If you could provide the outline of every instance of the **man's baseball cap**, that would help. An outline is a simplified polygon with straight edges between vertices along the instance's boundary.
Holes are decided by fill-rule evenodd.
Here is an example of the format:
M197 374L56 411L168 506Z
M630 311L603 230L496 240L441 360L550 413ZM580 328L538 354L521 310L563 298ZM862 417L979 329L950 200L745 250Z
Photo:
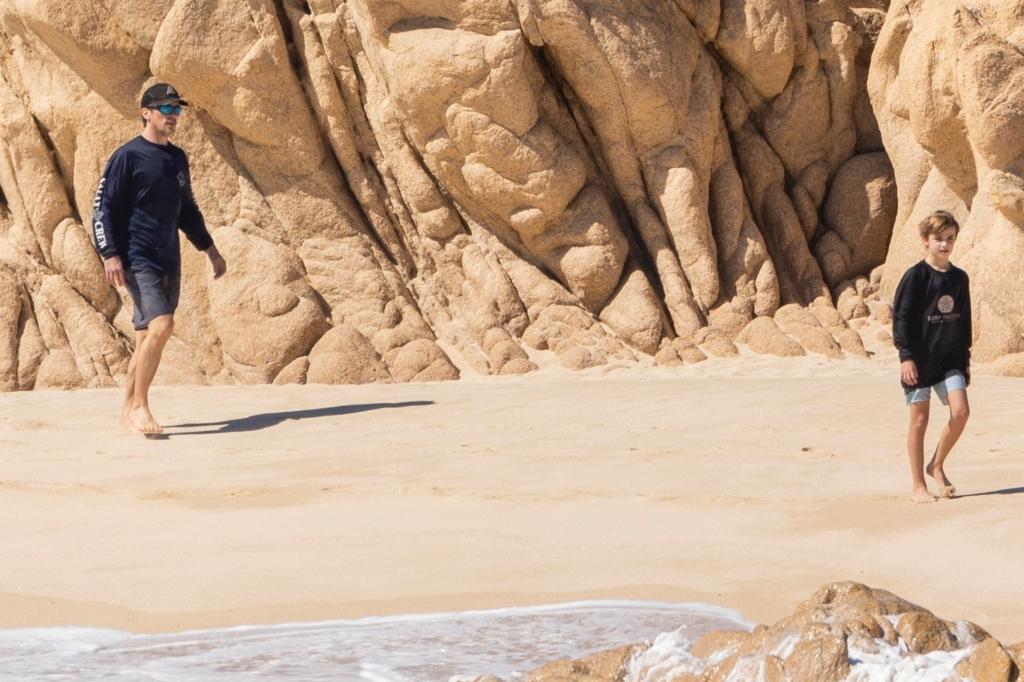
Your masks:
M174 87L166 83L158 83L147 89L143 95L141 101L141 107L146 108L158 106L162 104L177 104L183 106L189 106L188 102L181 98L179 94Z

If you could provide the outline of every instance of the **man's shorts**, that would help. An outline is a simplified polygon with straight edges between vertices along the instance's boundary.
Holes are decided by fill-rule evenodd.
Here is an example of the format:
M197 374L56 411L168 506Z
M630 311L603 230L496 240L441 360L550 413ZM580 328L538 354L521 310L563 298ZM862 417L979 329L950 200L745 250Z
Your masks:
M134 303L134 311L132 321L136 331L146 330L153 319L162 315L173 314L177 307L180 289L180 274L173 275L161 273L147 269L125 270L125 283Z
M948 405L948 393L955 390L966 390L966 381L963 373L957 369L947 372L944 379L929 387L924 387L911 390L905 393L905 399L908 406L913 403L922 402L926 402L930 400L931 391L933 388L943 405Z

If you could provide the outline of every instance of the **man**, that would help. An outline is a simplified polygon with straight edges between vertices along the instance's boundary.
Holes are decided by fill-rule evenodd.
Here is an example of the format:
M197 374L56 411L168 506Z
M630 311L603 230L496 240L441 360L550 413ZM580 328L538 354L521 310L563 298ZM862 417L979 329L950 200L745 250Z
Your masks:
M149 436L163 431L149 409L148 394L165 346L173 331L173 316L178 303L181 267L178 228L182 230L193 245L208 255L215 279L226 273L226 263L215 246L196 203L191 187L188 161L185 152L169 142L184 107L189 106L171 85L160 83L146 89L141 101L142 134L117 149L109 160L99 183L94 203L93 230L95 244L103 260L106 279L111 285L126 286L134 303L133 326L137 332L135 349L128 367L121 424L126 428Z

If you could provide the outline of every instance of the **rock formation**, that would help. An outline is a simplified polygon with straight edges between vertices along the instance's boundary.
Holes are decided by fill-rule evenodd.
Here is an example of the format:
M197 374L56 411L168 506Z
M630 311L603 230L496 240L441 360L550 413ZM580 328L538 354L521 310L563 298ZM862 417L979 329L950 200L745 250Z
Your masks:
M1009 286L1024 186L1011 109L1024 99L1010 28L1020 1L977 2L969 13L954 2L881 2L774 0L178 0L110 3L0 0L0 390L111 385L124 373L133 338L126 295L106 285L88 237L92 197L106 157L139 130L138 96L152 82L171 81L192 103L174 140L190 154L196 196L231 272L215 284L187 243L181 307L159 380L166 382L342 382L442 380L467 371L490 374L528 373L542 351L574 370L649 355L668 365L737 353L737 342L764 354L866 354L848 320L876 311L909 257L911 224L928 208L943 204L966 218L964 263L976 277L980 358L1023 351L1021 305ZM925 62L931 40L941 58Z
M1024 250L1024 42L1020 29L1024 6L1022 0L983 0L967 3L945 0L934 2L893 0L878 40L869 75L869 90L887 152L895 170L899 204L882 283L883 296L893 291L905 267L920 257L915 224L938 206L954 212L963 227L954 260L970 273L975 326L981 328L975 339L974 359L987 361L1024 351L1024 301L1020 294L1019 264Z
M1006 648L980 627L967 621L944 621L925 609L887 592L855 583L835 583L822 588L787 617L770 626L759 625L751 631L711 632L692 643L684 641L672 646L669 632L651 643L626 646L578 660L554 661L530 673L529 682L715 682L737 680L840 682L847 679L889 679L902 659L929 654L928 663L913 663L902 669L938 680L939 666L949 670L944 678L992 682L1019 682L1024 668L1024 643ZM874 678L865 670L874 669ZM927 665L935 667L927 674Z

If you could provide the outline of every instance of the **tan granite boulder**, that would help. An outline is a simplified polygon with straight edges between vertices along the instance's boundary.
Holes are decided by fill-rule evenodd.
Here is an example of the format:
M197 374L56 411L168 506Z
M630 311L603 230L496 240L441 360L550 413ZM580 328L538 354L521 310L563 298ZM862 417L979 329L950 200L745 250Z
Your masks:
M233 374L249 381L270 382L279 370L298 357L306 355L317 341L330 327L319 299L302 276L302 264L291 252L255 236L247 234L236 226L217 231L218 247L231 264L231 270L222 280L209 287L211 319L223 346L224 356Z
M335 327L322 336L309 353L308 366L306 377L307 383L340 384L365 383L375 381L386 381L390 378L387 369L368 341L351 326L343 324Z
M905 641L912 652L925 654L938 650L950 650L956 647L956 642L954 637L943 622L930 613L924 612L912 612L903 614L894 626L899 637Z
M793 304L781 307L775 314L774 319L779 328L785 333L798 341L804 349L831 357L837 358L842 356L841 348L831 334L820 322L811 309L802 308Z
M991 365L992 370L997 374L1005 376L1020 377L1024 377L1024 353L1014 353L1000 358Z
M994 638L987 638L973 649L969 657L961 661L956 668L957 674L966 679L983 681L1000 682L1011 682L1017 678L1017 668L1008 652Z
M19 327L22 311L22 298L19 283L13 274L0 268L0 390L7 391L17 390L20 386L18 379L19 341Z
M1017 676L1014 682L1018 682L1024 675L1024 640L1013 645L1004 647L1005 649L1010 656L1016 669Z
M1014 276L1024 249L1024 234L1021 230L1024 204L1024 120L1019 114L1020 101L1024 101L1024 60L1015 31L1024 4L1019 0L982 0L966 6L954 0L921 3L898 0L891 3L872 58L868 87L887 152L894 168L900 207L896 217L882 281L883 299L889 300L904 270L922 255L916 224L932 210L943 208L955 214L963 227L952 261L969 272L973 301L985 303L974 308L974 335L982 356L991 361L1002 354L1019 352L1024 328L1024 305L1018 277Z
M528 682L603 682L624 680L628 662L633 655L645 647L638 645L631 645L596 654L579 660L565 660L552 662L532 672L527 678Z
M705 355L735 356L737 335L780 353L867 354L847 320L879 315L903 269L920 255L913 225L930 210L944 206L963 219L964 234L954 259L972 274L978 359L1024 352L1024 325L1013 255L1024 250L1020 116L1024 67L1012 29L1022 0L983 0L962 11L955 0L908 4L908 0L734 0L658 2L593 0L320 0L309 2L254 0L101 3L0 0L0 251L7 311L17 289L19 321L0 334L0 388L31 389L38 370L59 384L110 385L120 380L134 339L127 296L106 285L88 239L96 181L112 150L139 132L138 97L153 82L170 81L192 102L174 140L190 154L195 192L215 240L230 254L228 277L213 283L206 263L186 245L181 309L161 382L305 381L304 357L329 330L348 325L368 343L393 381L455 379L463 367L484 375L533 372L535 351L575 370L654 355L677 340ZM764 323L789 304L810 309L819 324L794 318L778 333ZM870 272L878 273L879 301L855 284Z
M781 661L781 665L788 679L812 679L824 682L841 682L847 678L850 668L845 637L832 635L803 639L796 644L791 654Z
M831 184L823 209L822 219L829 229L820 237L815 246L815 254L822 266L823 275L831 287L852 276L865 274L885 261L891 228L896 216L896 184L888 157L881 152L854 156L838 170Z
M769 354L784 357L803 356L807 353L798 343L784 333L773 319L766 317L757 317L746 326L736 338L736 342L748 345L755 352L761 354Z
M657 640L653 646L641 645L622 647L582 659L555 661L536 670L529 679L569 682L607 682L627 680L638 682L724 682L728 680L763 680L838 681L885 673L886 659L895 673L900 658L914 659L908 663L916 670L936 672L925 664L925 652L935 662L945 655L944 664L956 670L957 679L1016 681L1022 645L1004 647L975 624L965 621L945 622L923 608L885 591L849 581L822 586L812 597L797 606L792 614L769 626L759 624L750 631L711 631L690 642L673 634L669 647ZM861 664L871 656L878 656L869 669Z
M740 354L736 346L730 338L728 334L717 328L712 326L703 329L695 335L694 341L708 355L716 357L734 357Z
M666 339L661 348L655 355L655 365L672 367L701 362L707 359L707 355L691 342L680 338L670 340Z

